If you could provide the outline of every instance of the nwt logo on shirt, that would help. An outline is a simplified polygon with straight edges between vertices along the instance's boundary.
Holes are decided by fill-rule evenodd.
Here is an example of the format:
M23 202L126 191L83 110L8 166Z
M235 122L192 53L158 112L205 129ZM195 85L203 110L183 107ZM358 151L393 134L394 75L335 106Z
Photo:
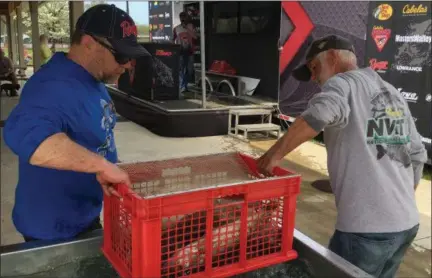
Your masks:
M388 144L392 145L405 144L410 140L406 128L405 114L403 108L405 104L386 90L378 93L371 101L372 110L371 108L372 116L367 122L366 135L368 144Z
M377 161L387 155L391 159L400 162L406 167L410 164L410 157L406 155L405 145L410 142L410 138L406 116L404 112L404 105L403 100L393 95L387 90L383 90L375 95L371 101L371 109L372 117L367 120L366 127L366 136L367 144L375 146L377 153Z

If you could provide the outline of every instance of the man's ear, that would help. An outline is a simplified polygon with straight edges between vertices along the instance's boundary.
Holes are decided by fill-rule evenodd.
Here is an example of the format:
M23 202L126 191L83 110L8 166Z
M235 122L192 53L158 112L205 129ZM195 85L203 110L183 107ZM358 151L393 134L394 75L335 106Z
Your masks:
M94 47L95 43L93 42L95 42L93 38L91 36L87 35L83 35L81 39L81 45L82 45L86 48L90 50Z
M336 50L332 49L330 49L329 51L328 49L327 57L328 61L330 64L331 65L335 65L337 62L337 54Z
M336 51L334 49L330 49L328 52L328 57L331 58L332 61L336 59Z

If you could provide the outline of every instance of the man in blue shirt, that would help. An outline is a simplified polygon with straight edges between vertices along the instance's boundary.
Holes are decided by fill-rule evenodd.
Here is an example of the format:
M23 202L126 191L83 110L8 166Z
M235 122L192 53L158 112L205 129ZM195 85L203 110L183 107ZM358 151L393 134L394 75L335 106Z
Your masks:
M31 77L23 89L20 102L8 117L4 130L4 141L19 158L19 177L12 216L14 224L26 241L33 240L66 239L73 238L94 229L101 228L99 217L101 212L104 190L106 194L118 194L109 184L122 183L130 184L128 174L115 165L118 161L113 129L116 123L115 109L104 83L114 83L125 70L129 68L131 59L150 54L137 43L137 30L133 20L123 11L112 5L98 5L89 9L78 19L69 53L56 53L53 58Z

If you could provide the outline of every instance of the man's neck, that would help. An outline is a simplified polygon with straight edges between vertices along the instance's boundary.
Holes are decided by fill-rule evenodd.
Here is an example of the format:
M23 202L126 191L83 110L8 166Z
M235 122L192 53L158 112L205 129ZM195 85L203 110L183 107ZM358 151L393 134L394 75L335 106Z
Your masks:
M349 71L358 69L358 66L353 64L343 64L343 66L342 64L337 72L338 73L342 73L347 72Z
M88 60L86 60L86 55L82 55L78 54L82 51L78 51L77 46L71 46L69 52L66 54L67 58L84 68L87 71L96 79L95 74L91 71L89 66L88 64Z

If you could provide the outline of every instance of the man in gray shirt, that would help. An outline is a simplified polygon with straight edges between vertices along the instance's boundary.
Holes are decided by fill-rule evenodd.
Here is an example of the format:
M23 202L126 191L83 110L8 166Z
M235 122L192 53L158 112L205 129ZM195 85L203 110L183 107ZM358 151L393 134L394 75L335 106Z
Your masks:
M294 70L293 74L296 79L303 81L315 80L323 90L311 99L305 112L296 120L283 137L258 160L258 165L263 174L271 174L273 169L287 153L292 151L301 144L315 137L324 129L324 140L328 156L328 168L332 190L334 194L338 213L335 233L330 241L329 249L375 277L394 277L405 253L417 234L419 226L419 217L415 197L415 190L420 180L427 155L407 104L397 89L385 81L371 68L359 69L352 44L346 39L336 36L327 36L313 42L306 56L306 64Z

